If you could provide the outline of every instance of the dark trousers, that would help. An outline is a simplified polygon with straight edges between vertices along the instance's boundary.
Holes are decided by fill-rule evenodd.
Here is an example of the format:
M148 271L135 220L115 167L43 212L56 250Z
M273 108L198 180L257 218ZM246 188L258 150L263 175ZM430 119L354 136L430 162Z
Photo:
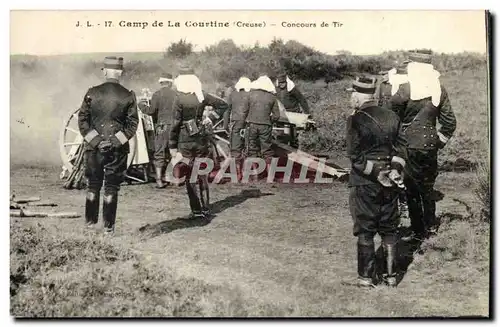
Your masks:
M358 237L357 249L358 257L358 275L365 278L373 278L375 271L375 250L374 237L377 233L381 236L387 260L387 271L391 276L394 272L395 259L395 245L397 241L397 228L399 224L399 216L398 205L399 191L394 188L386 188L379 184L369 184L350 187L349 206L354 225L353 230L353 235Z
M156 168L162 168L166 167L167 163L170 159L170 155L168 147L169 136L170 130L170 125L157 125L155 133L155 138L154 145L155 143L154 160L154 164Z
M210 203L209 200L209 190L208 175L198 175L194 181L191 181L191 178L196 158L200 158L207 157L209 154L208 143L202 142L191 142L179 143L179 150L183 156L190 161L187 168L182 167L181 171L186 171L185 180L186 189L189 200L190 208L193 213L199 213L203 211L208 211Z
M259 157L260 154L266 159L273 157L274 153L272 146L272 126L270 125L249 123L249 130L248 128L249 136L249 148L248 155L251 157Z
M240 135L241 131L245 128L245 121L232 121L230 129L230 146L231 156L238 160L242 159L245 145L244 139Z
M97 150L89 150L85 152L85 175L88 181L88 189L86 203L86 222L97 223L99 210L100 192L104 181L104 197L103 214L104 226L110 228L114 228L116 214L118 193L120 189L120 185L124 178L124 173L127 168L127 164L128 152L122 149L104 155Z
M438 175L438 171L437 150L428 151L422 150L408 149L408 158L405 171L405 184L407 189L406 193L408 209L408 213L411 221L412 230L418 235L423 236L428 229L438 224L436 217L436 202L434 196L434 187L435 181Z

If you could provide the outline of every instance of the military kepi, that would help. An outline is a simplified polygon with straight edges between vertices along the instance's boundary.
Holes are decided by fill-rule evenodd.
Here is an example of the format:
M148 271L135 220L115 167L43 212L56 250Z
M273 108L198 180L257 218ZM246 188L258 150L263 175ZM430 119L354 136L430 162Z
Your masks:
M195 70L186 64L182 64L179 68L179 75L191 75L195 74Z
M163 74L159 79L158 81L159 83L166 82L173 82L173 78L172 74L168 73L167 74Z
M352 87L347 89L347 91L352 92L356 92L366 94L374 94L376 89L376 84L377 80L376 78L366 77L357 77L355 81L353 82Z
M428 50L424 49L422 50L418 49L409 52L408 57L409 60L415 62L430 64L432 59L432 50Z
M110 69L123 70L123 57L107 56L104 60L104 65L103 69Z
M286 73L280 73L277 78L277 79L279 83L287 82L287 77Z

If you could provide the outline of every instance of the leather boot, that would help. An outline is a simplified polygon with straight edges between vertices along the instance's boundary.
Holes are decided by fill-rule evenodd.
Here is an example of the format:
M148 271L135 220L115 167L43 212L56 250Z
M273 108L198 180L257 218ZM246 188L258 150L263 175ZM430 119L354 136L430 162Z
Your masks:
M210 204L209 189L209 185L208 180L206 176L201 176L198 181L200 193L200 200L202 213L204 216L204 218L210 218Z
M358 280L360 284L359 286L369 286L373 287L373 281L375 270L376 257L373 236L367 235L360 235L358 238L357 248L358 260Z
M157 182L156 188L163 189L161 188L165 188L166 185L165 184L163 181L162 174L162 167L155 167L156 179L156 184Z
M242 167L243 163L241 159L236 159L236 170L237 178L238 182L241 182L243 177L242 174Z
M199 198L197 192L196 184L190 182L188 178L186 178L186 190L188 195L191 212L195 214L201 214L202 208L202 206Z
M407 196L408 214L411 221L411 226L412 234L401 237L403 241L419 241L425 239L425 230L423 218L423 211L421 198L419 193L415 193L409 194L408 192Z
M85 215L86 225L89 227L93 227L98 221L99 210L100 200L100 192L98 191L92 190L88 190L86 198L85 211Z
M391 287L396 287L397 285L396 275L397 271L396 263L397 249L395 239L392 235L390 236L384 236L382 242L384 253L385 262L387 271L383 278L386 284Z
M255 175L254 174L250 175L250 179L249 177L250 182L258 182L259 180L259 174L257 174ZM251 169L253 170L251 171L256 171L258 167L258 164L256 163L252 163Z
M105 194L104 197L103 210L104 230L106 234L111 234L114 232L115 226L117 207L117 198L118 194Z

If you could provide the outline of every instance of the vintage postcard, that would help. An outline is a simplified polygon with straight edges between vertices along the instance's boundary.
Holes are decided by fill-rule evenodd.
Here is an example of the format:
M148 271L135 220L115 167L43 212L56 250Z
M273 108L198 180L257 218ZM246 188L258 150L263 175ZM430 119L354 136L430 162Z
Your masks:
M18 10L10 12L10 313L15 318L38 317L261 317L386 318L458 317L491 318L490 251L490 15L485 11L55 11Z

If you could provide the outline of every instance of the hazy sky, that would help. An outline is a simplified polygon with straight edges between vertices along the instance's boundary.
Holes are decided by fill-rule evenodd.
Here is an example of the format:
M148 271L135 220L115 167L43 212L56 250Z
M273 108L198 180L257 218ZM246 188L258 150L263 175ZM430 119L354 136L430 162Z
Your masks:
M266 45L275 37L287 40L293 39L321 51L333 54L339 50L347 50L357 54L375 54L386 50L407 49L424 47L440 52L455 52L470 51L486 53L485 15L483 11L279 11L100 11L12 11L11 16L10 54L55 54L101 52L163 51L172 42L182 38L196 45L196 51L224 39L233 39L237 45L252 45L258 42L262 45ZM229 22L230 27L208 28L184 26L186 22L206 22L208 21ZM148 22L148 27L119 27L120 21L131 22ZM151 27L155 19L165 24L179 22L182 27ZM236 27L238 21L249 23L265 23L267 27ZM283 23L288 24L293 23L316 24L316 27L282 27ZM93 27L76 27L77 21L85 25L89 20ZM319 27L323 21L329 23L330 27ZM105 27L107 21L112 21L112 27ZM333 21L343 24L333 28Z

